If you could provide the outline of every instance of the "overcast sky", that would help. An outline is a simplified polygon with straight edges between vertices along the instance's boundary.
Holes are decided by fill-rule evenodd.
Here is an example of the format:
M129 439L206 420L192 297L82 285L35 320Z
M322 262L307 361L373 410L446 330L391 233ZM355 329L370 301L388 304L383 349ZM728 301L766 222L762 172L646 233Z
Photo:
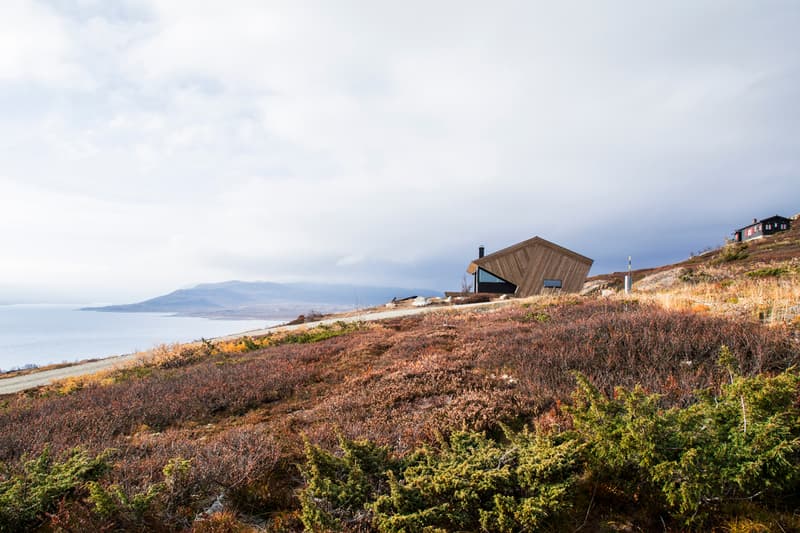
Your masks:
M480 243L490 252L537 234L595 259L593 274L623 269L629 253L640 268L684 259L693 251L721 243L727 234L755 217L800 213L800 2L639 2L291 1L239 0L3 0L0 10L0 300L126 301L145 298L195 283L226 280L335 281L455 289Z

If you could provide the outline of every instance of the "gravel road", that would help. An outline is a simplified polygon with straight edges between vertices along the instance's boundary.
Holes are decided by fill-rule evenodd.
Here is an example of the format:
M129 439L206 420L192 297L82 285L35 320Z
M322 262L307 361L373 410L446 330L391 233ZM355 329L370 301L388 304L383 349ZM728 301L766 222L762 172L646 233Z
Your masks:
M337 316L319 321L296 325L277 326L264 329L252 330L216 338L210 340L230 340L246 336L254 336L265 335L272 332L290 331L302 328L307 328L340 322L374 321L409 316L433 312L445 312L480 307L505 305L515 300L506 300L446 307L436 306L393 309L381 311L368 311L352 313L347 316ZM48 384L61 379L89 374L122 366L136 359L141 355L129 354L49 370L45 370L15 377L0 378L0 395L10 394Z

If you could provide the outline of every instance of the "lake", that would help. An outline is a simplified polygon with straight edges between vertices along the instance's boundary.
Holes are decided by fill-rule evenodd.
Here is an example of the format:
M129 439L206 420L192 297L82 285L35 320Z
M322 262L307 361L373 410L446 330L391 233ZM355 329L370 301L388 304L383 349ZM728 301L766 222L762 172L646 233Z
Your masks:
M181 317L155 313L123 313L80 311L85 305L18 304L14 305L0 305L0 370L7 370L30 364L42 365L124 354L147 350L164 343L185 342L243 332L275 325L279 321L259 320L216 320L192 317Z

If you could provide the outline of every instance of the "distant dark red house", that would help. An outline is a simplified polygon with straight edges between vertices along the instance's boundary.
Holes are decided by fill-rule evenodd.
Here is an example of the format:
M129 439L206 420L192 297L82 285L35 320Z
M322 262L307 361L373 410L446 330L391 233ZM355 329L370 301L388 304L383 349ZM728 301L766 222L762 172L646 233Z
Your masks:
M790 229L791 220L785 217L776 215L762 220L754 219L752 224L736 230L733 233L735 242L741 242L762 237Z

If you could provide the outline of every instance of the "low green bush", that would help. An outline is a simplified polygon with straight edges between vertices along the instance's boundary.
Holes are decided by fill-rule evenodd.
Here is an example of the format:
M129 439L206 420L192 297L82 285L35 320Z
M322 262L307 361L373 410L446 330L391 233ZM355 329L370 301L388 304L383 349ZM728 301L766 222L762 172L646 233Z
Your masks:
M788 273L789 273L789 269L785 267L767 267L747 272L746 275L751 278L757 278L779 277Z
M508 443L496 442L480 433L461 431L453 434L447 442L443 442L437 447L424 447L407 460L407 465L400 476L389 473L389 492L379 497L372 507L375 513L375 526L382 532L429 531L487 531L506 532L538 530L571 507L573 489L577 478L579 445L573 440L555 441L545 436L526 432L508 435Z
M164 483L157 483L149 486L146 490L130 496L117 483L106 487L96 481L90 481L87 486L89 493L88 501L94 506L94 511L104 519L113 518L118 521L137 522L149 510L154 500L164 489Z
M544 312L527 311L524 315L515 318L520 322L526 323L531 322L545 323L551 321L551 316Z
M352 441L339 437L340 455L334 455L306 442L305 448L306 462L301 470L307 484L300 494L302 509L301 520L308 531L351 530L368 527L373 517L369 507L379 494L386 491L389 472L400 470L401 463L390 455L388 447L382 447L368 441Z
M747 258L749 255L747 243L731 243L724 246L717 257L714 262L721 263L730 262Z
M46 513L53 511L61 499L85 487L87 483L96 480L109 469L108 452L91 458L87 452L79 448L72 449L63 460L58 460L53 457L49 448L45 448L38 456L22 462L16 470L10 471L4 467L0 471L0 531L23 531L33 528L45 517Z
M341 455L334 455L308 444L306 448L307 462L303 472L308 484L301 494L303 524L310 531L349 530L368 527L370 523L381 532L475 530L506 532L538 529L571 507L572 493L577 477L579 444L572 440L556 440L526 431L516 434L508 432L508 441L502 444L480 433L461 431L434 447L426 446L402 459L392 457L387 449L365 441L355 442L341 440Z
M361 324L354 322L337 321L333 326L324 324L307 331L300 332L287 335L279 339L275 344L304 344L316 342L347 334L357 330L361 327Z
M784 496L795 494L800 487L800 470L795 466L800 460L800 407L797 402L800 391L800 375L793 369L773 377L762 375L746 378L737 375L730 363L735 359L724 346L721 351L721 360L731 371L731 382L716 393L712 390L698 391L698 402L684 408L661 409L659 394L648 394L638 386L631 391L617 388L613 398L605 397L581 375L571 411L576 435L587 444L585 456L586 466L595 477L640 501L649 501L668 510L687 525L699 525L724 503L736 501L774 501Z
M311 329L283 335L276 335L271 333L261 337L254 337L245 336L238 340L242 345L242 351L247 352L263 349L272 346L277 346L285 344L307 344L325 340L350 333L358 330L363 323L338 321L333 324L321 324ZM214 349L220 351L220 346L215 345Z

